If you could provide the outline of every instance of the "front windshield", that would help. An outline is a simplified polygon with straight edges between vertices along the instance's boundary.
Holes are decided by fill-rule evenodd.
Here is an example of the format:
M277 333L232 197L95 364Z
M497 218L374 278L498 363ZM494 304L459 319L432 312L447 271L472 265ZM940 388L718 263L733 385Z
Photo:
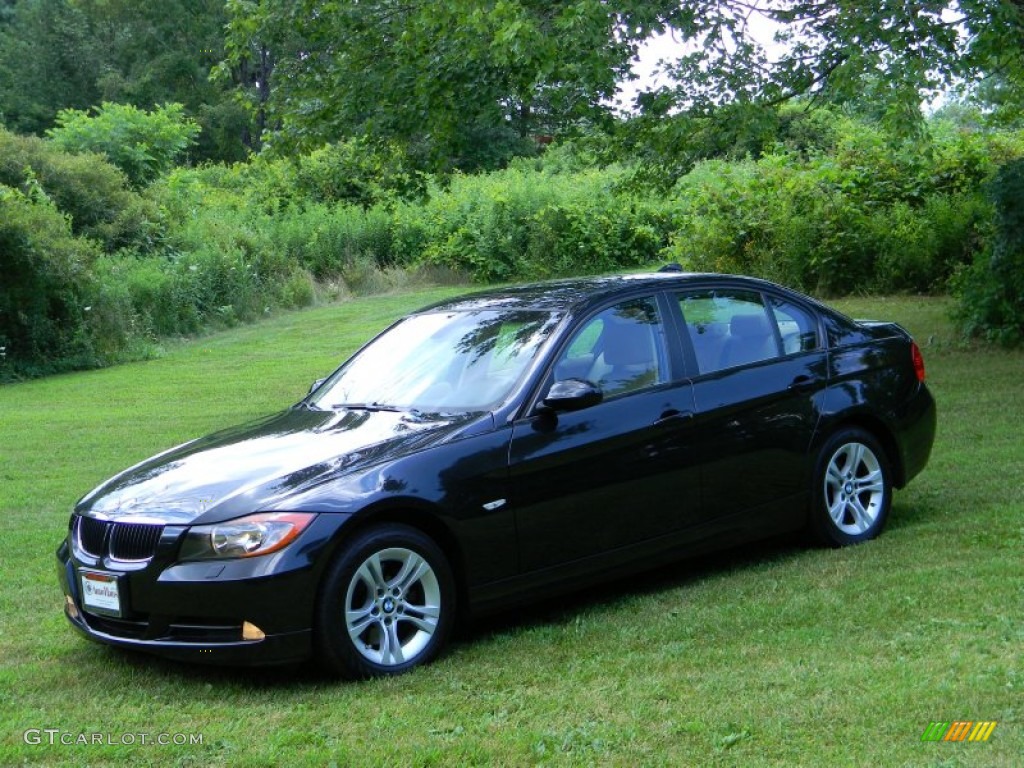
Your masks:
M320 409L355 407L413 409L423 411L458 411L487 410L503 401L529 365L559 319L547 312L515 310L435 311L412 316L394 326L357 354L316 391L309 403Z

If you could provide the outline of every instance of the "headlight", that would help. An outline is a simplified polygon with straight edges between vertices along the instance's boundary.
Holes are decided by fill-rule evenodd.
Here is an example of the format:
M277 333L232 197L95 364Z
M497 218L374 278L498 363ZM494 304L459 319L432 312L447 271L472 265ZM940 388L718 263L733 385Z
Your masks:
M221 523L193 527L186 535L179 556L183 560L253 557L273 553L287 546L312 522L316 515L308 513L259 513Z

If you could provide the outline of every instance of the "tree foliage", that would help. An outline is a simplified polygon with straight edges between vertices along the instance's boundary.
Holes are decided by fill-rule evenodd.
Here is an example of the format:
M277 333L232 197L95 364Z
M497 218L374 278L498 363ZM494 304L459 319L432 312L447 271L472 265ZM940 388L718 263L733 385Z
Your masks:
M743 0L682 2L665 17L665 26L685 42L678 56L665 64L676 83L663 91L672 105L703 112L727 103L759 102L778 103L799 94L820 93L836 98L870 98L898 108L917 110L922 92L935 92L949 85L961 68L963 53L958 34L961 25L975 22L964 14L949 16L947 0L926 0L914 3L892 2L837 3L824 0L781 0L754 4ZM771 41L765 41L764 29L775 30ZM979 11L983 3L971 4L971 12Z
M227 59L221 72L259 72L250 82L251 108L265 115L270 146L282 151L314 148L323 143L357 135L399 141L426 166L441 170L491 168L531 149L531 137L571 132L580 125L607 120L617 80L626 73L631 55L657 19L657 3L568 0L554 3L535 0L473 0L469 2L312 0L298 4L284 0L232 0L227 38Z
M100 70L100 53L87 15L78 7L63 0L22 0L13 6L0 24L0 119L10 129L25 133L40 133L49 126L60 108L87 108L98 100L99 92L96 83Z
M164 103L180 103L203 128L196 151L199 157L226 160L243 159L246 150L242 140L249 120L233 98L230 84L211 82L208 75L212 65L223 57L225 10L220 0L163 0L157 3L142 3L131 0L17 0L0 19L0 121L17 132L41 134L52 127L61 109L85 109L109 101L150 109Z
M980 99L999 97L1012 103L1008 93L1024 94L1024 56L1024 3L1007 0L928 0L912 3L872 0L860 3L837 3L826 0L691 0L675 3L660 19L657 31L675 42L675 50L660 63L666 83L637 95L635 117L625 124L621 139L624 150L648 162L654 180L666 187L703 159L728 155L740 156L753 145L753 155L777 123L779 105L802 103L805 107L832 104L880 122L892 135L920 138L924 129L923 100L964 91Z
M99 253L92 241L74 236L66 218L50 201L36 193L27 194L0 183L0 271L5 277L0 283L0 379L7 366L32 366L37 370L47 371L59 367L84 367L96 363L88 333L84 329L90 307L85 297L92 282L91 265Z
M245 142L256 148L263 139L285 154L359 137L397 142L421 168L470 170L500 167L512 156L534 152L534 137L569 136L584 128L614 127L612 99L642 41L659 32L677 43L663 65L669 84L640 94L623 148L669 167L676 178L700 158L717 156L725 137L762 132L774 106L800 95L874 110L891 127L920 131L920 98L958 85L1016 117L1024 108L1024 59L1021 55L1024 4L1014 0L925 0L921 2L796 0L472 0L452 4L433 0L174 0L150 4L129 0L22 0L6 3L0 18L0 120L17 131L43 133L62 109L85 109L106 100L144 108L179 102L203 128L196 154L201 158L242 159ZM241 95L248 115L230 93Z
M666 164L674 179L699 159L719 155L723 144L734 146L772 122L775 107L799 96L869 111L891 129L908 134L921 130L921 98L977 83L979 77L998 77L1011 91L1024 80L1022 3L1002 0L837 3L826 0L560 0L473 0L466 2L367 0L231 0L222 77L244 84L248 105L269 145L286 153L360 135L398 141L424 165L437 169L490 169L531 150L530 136L572 136L582 128L613 128L612 98L643 41L658 33L676 42L662 66L669 84L639 94L622 150L648 157L652 165Z

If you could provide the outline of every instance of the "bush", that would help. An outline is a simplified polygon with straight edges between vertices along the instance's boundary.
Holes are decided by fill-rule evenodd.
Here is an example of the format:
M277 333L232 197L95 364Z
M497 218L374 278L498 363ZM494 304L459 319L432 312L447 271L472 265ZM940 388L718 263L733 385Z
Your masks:
M578 272L604 271L653 261L667 241L668 218L660 201L618 190L619 170L535 171L523 165L486 175L453 177L445 188L434 185L426 201L402 199L378 191L361 198L352 187L344 194L361 202L326 200L341 194L335 185L304 197L295 190L310 182L310 167L328 174L333 151L325 150L295 164L263 159L248 166L177 169L153 189L169 220L181 222L170 241L176 252L189 253L213 243L228 252L241 241L251 257L283 259L311 273L317 280L327 281L363 270L426 265L468 274L481 281L521 279ZM286 271L282 262L272 267L275 274Z
M671 195L675 226L665 258L701 270L751 273L823 294L945 290L951 275L974 258L992 210L979 191L980 180L991 171L988 154L1019 156L1024 153L1022 140L993 133L982 138L938 125L933 143L919 147L890 142L876 129L852 121L838 136L835 154L794 154L781 149L756 161L704 161L679 180Z
M0 184L0 273L5 277L0 283L0 378L92 365L98 361L90 315L94 283L90 268L99 254L92 242L73 235L68 221L48 200L33 199L20 191Z
M200 129L197 123L184 115L182 104L167 104L148 113L133 106L105 102L91 114L83 110L66 109L59 112L56 119L57 126L46 132L56 146L67 151L101 153L123 172L134 186L143 187L171 169L194 143Z
M1008 345L1024 343L1024 159L1017 159L1002 166L988 189L995 209L994 234L989 247L977 254L972 265L958 276L956 286L959 302L958 317L966 332Z
M173 262L152 258L141 258L128 253L122 253L115 256L105 256L98 260L95 269L97 282L103 288L105 304L116 308L125 319L122 324L126 332L145 339L194 333L202 329L204 319L200 313L188 277Z
M376 268L384 268L393 264L395 260L393 249L393 216L380 206L365 211L353 206L311 204L302 209L291 210L285 215L270 217L259 225L266 231L269 249L282 255L313 274L319 280L328 280L339 276L355 258L366 259Z
M973 132L949 121L934 121L931 140L918 146L891 139L877 127L829 112L818 116L782 115L776 143L762 143L758 159L706 160L681 177L666 195L645 184L635 166L597 166L599 146L562 146L488 174L452 176L441 182L408 172L405 159L388 147L352 141L331 145L299 158L260 156L247 163L171 169L140 193L131 190L124 175L97 154L69 155L50 141L14 136L0 129L0 183L5 184L0 239L4 284L0 286L0 345L8 349L7 373L95 364L143 353L150 339L254 319L276 307L302 306L316 300L318 282L333 296L390 289L414 274L461 275L488 282L601 272L679 261L689 269L756 274L819 294L942 290L955 273L968 327L1004 341L1020 338L1021 261L1014 204L1024 187L1015 177L1013 159L1024 156L1024 137L1011 133ZM996 206L980 191L999 163L1008 165L991 191ZM1000 238L989 236L994 209L1000 215Z
M353 139L348 141L326 146L298 158L295 178L297 190L303 198L320 203L346 203L368 208L380 204L389 204L401 200L423 199L426 191L427 176L411 166L407 155L396 146L384 144L374 146L367 140Z
M965 265L970 263L983 238L983 232L991 218L991 206L978 191L952 195L934 194L925 199L923 205L916 207L901 202L873 215L872 227L878 250L874 279L867 287L879 292L941 292L947 290L950 277Z
M655 261L661 248L667 244L668 220L663 204L653 197L620 192L616 183L624 176L620 169L593 169L583 172L540 172L526 169L522 163L507 169L477 177L455 176L447 190L434 193L425 205L412 209L408 206L395 211L402 223L395 237L395 250L401 260L445 267L470 274L479 281L497 281L606 271Z
M99 154L73 154L62 150L50 142L34 137L17 136L0 127L0 183L36 196L43 195L70 218L72 233L99 240L105 250L112 251L122 247L150 247L161 239L164 226L154 205L128 188L125 176Z
M870 251L867 243L868 219L843 191L848 182L848 173L829 161L807 167L788 155L769 155L758 161L704 161L677 183L672 195L675 229L670 246L663 252L666 259L700 271L753 274L821 293L840 292L843 285L862 284L871 276Z

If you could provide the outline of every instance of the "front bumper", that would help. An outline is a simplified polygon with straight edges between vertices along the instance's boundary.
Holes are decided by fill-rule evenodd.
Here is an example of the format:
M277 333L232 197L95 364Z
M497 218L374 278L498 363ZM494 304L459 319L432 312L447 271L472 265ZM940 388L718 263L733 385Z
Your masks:
M184 661L226 665L257 665L289 663L306 659L312 654L312 624L316 594L325 557L321 557L337 522L319 517L301 537L307 546L289 547L273 555L246 559L176 563L172 555L177 549L174 532L165 528L160 548L150 562L124 567L77 551L71 534L56 551L58 578L65 597L65 615L76 630L93 641ZM82 570L109 574L118 580L120 597L117 611L98 610L83 603Z
M182 631L193 632L197 628L171 625L167 636L149 639L124 636L124 626L110 623L76 609L72 611L69 603L65 608L65 614L74 629L90 640L109 645L150 653L173 660L217 665L248 666L284 664L306 660L311 654L311 629L266 636L260 640L243 640L227 639L227 633L218 635L216 639L204 641L199 638L179 640L173 638ZM231 637L241 637L241 627L231 627ZM109 626L112 632L101 631Z

